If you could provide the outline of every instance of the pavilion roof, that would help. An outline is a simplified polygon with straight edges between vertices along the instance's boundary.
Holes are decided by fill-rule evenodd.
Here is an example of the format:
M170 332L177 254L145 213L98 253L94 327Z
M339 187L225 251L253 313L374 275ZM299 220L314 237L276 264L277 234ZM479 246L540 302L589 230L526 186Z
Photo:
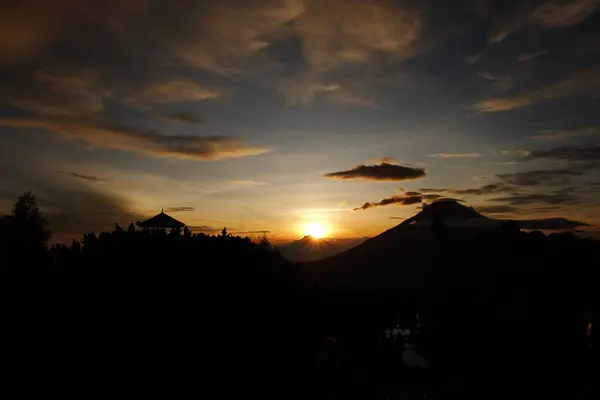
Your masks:
M183 228L186 224L182 222L177 220L161 211L162 212L146 220L141 222L137 221L137 226L144 228Z

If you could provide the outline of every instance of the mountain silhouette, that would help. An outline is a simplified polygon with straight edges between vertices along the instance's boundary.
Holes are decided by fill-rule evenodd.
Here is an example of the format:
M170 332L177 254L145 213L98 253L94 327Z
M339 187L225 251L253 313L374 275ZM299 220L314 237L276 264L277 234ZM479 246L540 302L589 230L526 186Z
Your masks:
M304 265L304 273L311 279L316 279L322 287L334 289L343 289L364 291L401 290L406 293L425 293L424 285L430 285L432 275L439 279L457 279L492 273L504 251L501 244L507 229L502 228L510 225L518 229L527 229L531 226L545 226L542 222L547 220L513 221L493 219L484 216L471 207L466 206L455 200L441 200L426 206L415 216L353 248L331 257ZM564 219L548 219L549 222L564 222Z
M464 206L457 201L452 199L446 199L444 200L440 200L424 207L418 214L404 221L401 225L407 225L415 223L433 223L438 217L446 221L458 221L481 220L485 220L489 219L476 211L471 207Z

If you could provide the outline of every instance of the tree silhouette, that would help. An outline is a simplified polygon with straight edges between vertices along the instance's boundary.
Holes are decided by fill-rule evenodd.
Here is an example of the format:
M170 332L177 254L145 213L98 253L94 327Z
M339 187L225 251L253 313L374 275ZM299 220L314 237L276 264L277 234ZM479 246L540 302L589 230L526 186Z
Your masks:
M48 222L41 214L37 200L30 190L21 195L12 206L9 222L13 237L19 247L24 246L31 248L45 248L47 243L51 236L51 232L48 229Z

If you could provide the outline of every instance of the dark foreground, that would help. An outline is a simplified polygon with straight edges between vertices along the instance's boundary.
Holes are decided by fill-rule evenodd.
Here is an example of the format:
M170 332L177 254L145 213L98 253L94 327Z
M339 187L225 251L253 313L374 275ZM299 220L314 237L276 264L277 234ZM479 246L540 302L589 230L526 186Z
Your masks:
M569 236L552 236L514 232L500 235L493 254L501 254L493 269L469 273L480 261L467 266L458 249L445 254L444 246L432 247L435 263L426 266L428 277L411 290L336 290L319 285L324 273L314 274L307 268L287 262L265 242L258 243L228 235L213 236L118 229L99 236L86 235L80 244L37 251L24 241L3 247L3 359L9 373L3 377L22 394L132 396L184 396L288 398L392 399L433 398L594 398L598 357L591 328L598 304L598 245ZM407 364L403 352L413 346L426 362L426 369ZM410 329L412 336L390 335L389 328ZM443 241L445 236L432 231L430 241ZM389 268L418 268L411 265L393 265Z

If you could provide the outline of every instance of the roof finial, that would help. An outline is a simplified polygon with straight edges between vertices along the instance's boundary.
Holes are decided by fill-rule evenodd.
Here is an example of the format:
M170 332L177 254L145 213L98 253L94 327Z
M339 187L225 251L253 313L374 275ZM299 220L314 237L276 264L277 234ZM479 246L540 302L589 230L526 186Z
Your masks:
M164 213L164 208L161 208L161 213Z

